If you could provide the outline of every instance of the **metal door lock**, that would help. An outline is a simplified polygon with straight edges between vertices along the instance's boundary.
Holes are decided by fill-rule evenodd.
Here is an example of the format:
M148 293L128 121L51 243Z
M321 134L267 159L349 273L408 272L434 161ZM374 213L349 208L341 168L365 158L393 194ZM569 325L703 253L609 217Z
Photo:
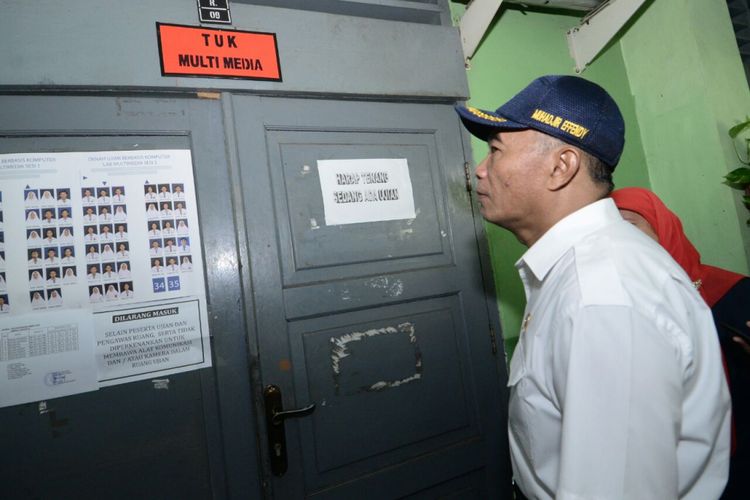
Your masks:
M271 467L272 473L277 476L283 476L288 467L286 448L285 430L284 421L289 418L296 418L309 415L314 411L316 406L314 403L302 408L284 410L282 400L280 388L274 385L268 385L264 391L265 414L266 419Z

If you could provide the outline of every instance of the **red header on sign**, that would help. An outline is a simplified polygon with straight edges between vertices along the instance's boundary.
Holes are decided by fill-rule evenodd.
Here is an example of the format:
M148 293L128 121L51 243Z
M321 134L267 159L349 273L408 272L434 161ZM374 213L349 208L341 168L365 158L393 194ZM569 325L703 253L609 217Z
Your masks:
M280 66L275 34L231 30L211 29L156 23L159 42L162 75L180 75L200 77L221 77L281 81Z

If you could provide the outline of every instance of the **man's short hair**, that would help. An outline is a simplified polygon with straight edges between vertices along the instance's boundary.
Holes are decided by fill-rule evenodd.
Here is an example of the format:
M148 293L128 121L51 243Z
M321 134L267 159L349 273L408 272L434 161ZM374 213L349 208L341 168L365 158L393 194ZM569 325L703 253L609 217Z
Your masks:
M586 158L587 170L592 180L598 185L605 189L604 197L608 196L614 188L614 183L612 177L613 169L597 157L586 152L582 152Z

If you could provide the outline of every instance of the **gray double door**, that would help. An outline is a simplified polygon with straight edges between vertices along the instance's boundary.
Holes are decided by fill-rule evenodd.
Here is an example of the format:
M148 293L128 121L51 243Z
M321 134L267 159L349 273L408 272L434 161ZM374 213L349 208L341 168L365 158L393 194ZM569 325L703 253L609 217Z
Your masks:
M50 401L44 413L35 403L0 409L0 436L5 450L0 461L0 478L19 487L12 496L50 498L73 497L225 498L508 498L509 471L505 430L505 370L501 347L493 350L493 330L500 341L493 296L485 291L488 273L481 242L481 222L475 218L464 172L465 153L458 121L450 105L303 99L223 94L220 99L59 96L0 96L0 153L137 149L191 149L205 262L214 368L173 375L168 390L144 380ZM411 181L415 212L414 218L327 225L318 160L405 159ZM270 419L272 411L289 411L288 418Z

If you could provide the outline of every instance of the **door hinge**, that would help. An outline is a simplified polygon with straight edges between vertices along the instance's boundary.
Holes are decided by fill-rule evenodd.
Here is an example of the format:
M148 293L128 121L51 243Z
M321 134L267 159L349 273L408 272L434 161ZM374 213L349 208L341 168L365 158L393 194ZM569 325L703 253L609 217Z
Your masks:
M468 162L464 162L464 171L465 175L466 187L467 192L472 192L472 185L470 167Z
M490 335L491 347L493 355L497 355L497 347L496 338L494 330L494 328L490 324L489 331Z

